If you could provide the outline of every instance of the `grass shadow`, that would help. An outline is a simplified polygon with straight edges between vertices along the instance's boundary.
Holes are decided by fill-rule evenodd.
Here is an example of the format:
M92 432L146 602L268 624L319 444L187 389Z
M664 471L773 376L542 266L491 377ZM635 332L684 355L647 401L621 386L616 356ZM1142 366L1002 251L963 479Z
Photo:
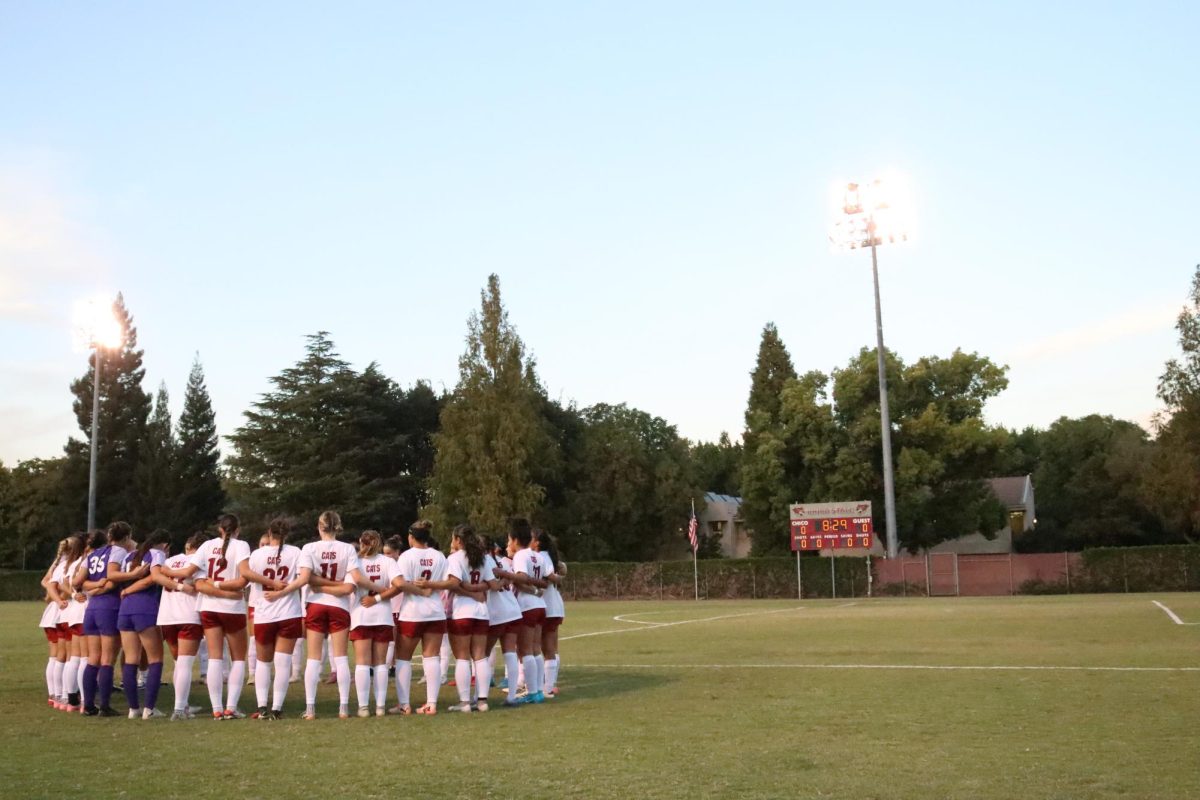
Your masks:
M678 678L671 675L647 670L632 670L624 671L619 668L597 668L587 667L573 668L568 664L564 666L567 673L560 682L563 686L563 693L560 699L582 700L605 699L628 693L640 692L677 682Z

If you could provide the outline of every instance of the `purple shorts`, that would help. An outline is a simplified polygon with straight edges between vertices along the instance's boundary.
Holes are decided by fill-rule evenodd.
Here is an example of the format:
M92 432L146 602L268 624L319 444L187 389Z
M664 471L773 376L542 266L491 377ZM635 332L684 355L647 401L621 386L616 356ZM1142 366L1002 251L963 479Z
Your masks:
M122 613L118 615L116 626L119 631L134 632L140 632L149 628L157 625L157 613L150 614L138 613Z
M84 636L119 636L119 630L117 626L118 608L94 608L89 604L85 612L83 626Z

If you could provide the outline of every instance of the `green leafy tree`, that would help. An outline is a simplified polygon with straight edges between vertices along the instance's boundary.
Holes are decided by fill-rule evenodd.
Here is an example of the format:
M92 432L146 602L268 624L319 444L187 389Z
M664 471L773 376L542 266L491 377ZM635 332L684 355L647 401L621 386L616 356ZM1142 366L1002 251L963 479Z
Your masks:
M717 442L700 442L690 446L691 482L706 491L733 496L740 496L740 470L743 451L741 443L732 443L727 432L722 432Z
M674 540L677 545L685 533L692 497L698 501L697 512L703 510L703 491L689 482L688 445L664 419L621 405L596 404L581 412L585 425L579 463L580 482L570 494L569 505L577 542L571 542L581 557L637 561L655 559Z
M203 369L198 353L193 362L184 396L183 410L177 425L177 456L175 464L177 491L173 520L170 527L177 536L186 536L197 530L212 526L225 507L228 499L222 484L218 433L215 415L207 388Z
M498 276L492 274L482 295L480 309L469 317L466 349L459 361L459 382L441 414L441 430L434 438L436 453L430 484L430 504L422 511L443 526L468 521L485 534L506 531L507 519L514 515L539 516L546 499L545 475L561 466L561 453L546 415L546 394L537 376L534 358L526 354L524 345L503 306Z
M175 519L174 513L179 486L176 474L176 465L178 448L173 429L169 408L169 396L165 382L158 388L152 413L147 423L145 436L140 449L137 470L137 482L139 509L132 517L137 526L145 530L174 527Z
M40 569L45 567L53 557L58 542L72 530L67 510L61 502L64 458L52 459L31 459L20 462L10 470L0 468L0 562L17 568Z
M745 431L743 435L743 458L740 476L743 501L742 513L754 539L755 554L774 551L778 538L786 538L788 527L788 504L798 498L790 496L780 413L783 391L788 381L797 377L792 361L773 323L768 323L763 329L755 367L751 374L751 385L745 417Z
M1191 542L1200 541L1200 264L1194 271L1188 301L1175 322L1182 356L1167 362L1158 386L1158 396L1166 406L1166 413L1156 418L1157 445L1142 479L1142 499L1155 516L1170 539Z
M66 461L63 478L63 502L76 525L82 527L86 522L89 479L90 445L95 360L98 354L101 367L97 472L96 525L104 525L113 520L134 518L143 506L138 479L138 468L151 406L150 396L141 388L145 370L142 365L143 351L138 348L137 330L125 305L123 296L119 294L113 304L113 312L123 332L123 344L118 348L93 350L89 358L89 370L71 384L74 413L83 436L82 441L71 437L65 447Z

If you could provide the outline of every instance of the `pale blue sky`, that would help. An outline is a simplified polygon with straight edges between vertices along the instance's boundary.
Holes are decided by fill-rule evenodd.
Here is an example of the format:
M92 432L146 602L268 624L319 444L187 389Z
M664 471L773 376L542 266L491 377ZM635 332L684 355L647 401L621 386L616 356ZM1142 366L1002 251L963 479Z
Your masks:
M1200 112L1195 46L1200 17L1196 3L663 3L249 4L0 3L0 442L2 460L57 455L74 426L68 382L85 369L85 356L72 352L68 318L73 298L122 289L137 320L150 390L167 381L177 415L193 351L201 354L223 434L230 432L273 375L302 355L303 334L327 328L345 358L360 367L375 359L396 380L454 386L468 316L490 271L500 273L507 305L552 395L583 404L623 401L666 418L695 440L739 431L760 330L776 321L799 368L829 370L874 341L869 256L832 254L826 241L830 184L898 168L910 177L918 227L914 244L881 251L885 335L904 359L974 349L1010 366L1011 388L988 407L989 421L1019 427L1097 411L1148 423L1162 365L1176 350L1172 326L1197 261Z

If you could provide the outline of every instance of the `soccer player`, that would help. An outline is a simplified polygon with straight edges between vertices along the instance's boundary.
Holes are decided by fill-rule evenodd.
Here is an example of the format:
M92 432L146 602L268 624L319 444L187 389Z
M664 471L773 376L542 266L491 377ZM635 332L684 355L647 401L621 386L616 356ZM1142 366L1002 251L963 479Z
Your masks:
M124 660L122 683L129 709L129 718L147 720L166 716L155 708L163 669L163 643L158 621L160 587L152 574L155 568L165 564L169 535L167 531L159 529L150 534L123 562L122 571L129 574L143 567L147 568L146 574L122 588L117 624L120 634ZM145 706L140 705L138 687L138 664L144 651L146 656L147 668Z
M394 657L395 649L399 636L399 612L403 598L401 593L396 593L389 601L393 624L393 638L388 647L386 661L389 672L394 670ZM398 563L399 556L405 549L400 536L392 536L385 540L383 548L383 554L391 559L394 563Z
M432 523L422 519L411 526L408 533L409 547L399 558L400 574L393 583L393 588L405 592L400 613L401 638L396 650L396 680L400 713L412 713L409 698L412 669L411 657L418 644L422 646L423 669L426 680L426 704L417 710L417 714L432 715L437 713L437 700L441 674L439 652L442 638L447 630L445 610L440 596L430 588L430 584L438 584L446 579L447 564L444 555L433 546Z
M512 560L502 553L499 543L493 542L490 549L496 589L489 589L488 596L489 619L490 623L487 650L489 655L499 641L505 665L505 680L503 687L507 689L508 695L504 706L515 706L520 704L517 698L518 676L520 665L517 646L519 631L523 624L522 615L512 582Z
M545 602L541 595L547 583L541 578L542 563L536 552L530 549L532 530L527 519L515 518L510 523L509 548L513 561L512 581L515 585L519 605L522 611L523 625L518 634L518 651L522 661L527 691L525 703L543 703L542 676L538 667L538 658L541 654L541 625L545 617Z
M192 579L178 580L169 576L167 572L181 572L188 567L194 554L207 537L203 532L195 532L185 543L184 553L168 557L162 566L151 568L151 574L164 591L160 599L157 622L174 659L173 681L174 693L174 709L170 719L175 721L195 718L189 702L193 664L204 636L199 614L198 595Z
M350 622L350 596L358 585L368 588L359 568L357 552L353 545L337 540L343 529L340 517L334 510L321 513L318 522L319 540L305 545L302 551L301 569L307 569L309 590L305 617L307 662L304 676L306 708L303 718L310 721L316 718L316 700L321 671L322 648L328 636L339 695L339 718L349 718L350 671L347 651ZM353 578L354 585L346 583L346 577Z
M473 663L479 699L474 708L485 713L488 709L487 695L491 677L487 653L489 622L487 593L495 584L490 556L486 553L485 544L469 525L457 525L452 533L451 554L448 560L445 586L452 594L452 607L449 628L451 648L456 659L455 682L460 702L450 707L449 711L472 712L471 695L471 676Z
M117 620L120 601L119 594L123 580L142 578L144 567L138 567L131 576L120 573L121 565L134 545L128 523L114 521L105 532L95 532L91 542L92 550L75 575L72 584L90 595L83 622L87 645L87 661L82 682L84 713L89 716L118 716L110 706L113 689L113 666L120 641Z
M360 534L358 555L361 572L373 589L358 588L352 599L350 640L355 644L355 680L359 717L368 717L372 679L372 672L377 716L385 716L388 679L386 662L388 649L394 638L394 627L390 603L379 596L389 588L399 571L397 562L382 553L383 542L379 532L368 530Z
M235 515L227 513L220 516L217 523L219 537L205 542L197 549L187 567L180 571L162 570L171 577L181 579L195 576L195 587L200 594L199 603L200 618L210 658L206 679L214 720L240 719L246 717L237 707L245 680L248 639L247 634L247 607L243 591L248 581L242 573L242 566L250 556L250 546L240 538L240 522ZM223 678L220 657L227 642L231 660L228 678L228 691L223 704L222 700Z
M303 635L303 613L300 590L309 577L301 567L302 550L285 542L291 532L291 525L282 517L270 522L261 546L250 555L245 577L250 581L251 599L256 609L253 634L256 642L255 689L257 704L256 719L280 720L291 673L291 663L297 641ZM273 683L271 673L272 664L274 668Z
M41 581L41 585L45 591L45 608L39 624L43 630L49 644L49 657L46 668L45 675L48 692L48 705L57 710L63 710L60 699L63 674L67 660L66 656L69 639L60 635L59 621L62 613L68 607L68 601L59 591L61 576L67 564L67 551L70 545L70 539L64 539L59 543L55 557Z
M75 572L82 561L88 538L80 532L70 537L62 568L58 573L57 587L60 597L67 600L67 605L59 613L59 641L65 640L67 656L60 685L60 710L72 712L81 710L80 690L81 666L84 659L84 642L82 625L87 595L75 591L71 585Z
M542 656L544 660L544 681L543 694L551 699L557 695L557 680L559 664L558 651L558 630L565 617L565 609L562 597L558 587L562 580L565 568L559 558L557 543L550 534L542 530L536 530L531 546L537 552L543 567L542 576L547 582L543 597L546 604L546 616L542 626L541 635Z

